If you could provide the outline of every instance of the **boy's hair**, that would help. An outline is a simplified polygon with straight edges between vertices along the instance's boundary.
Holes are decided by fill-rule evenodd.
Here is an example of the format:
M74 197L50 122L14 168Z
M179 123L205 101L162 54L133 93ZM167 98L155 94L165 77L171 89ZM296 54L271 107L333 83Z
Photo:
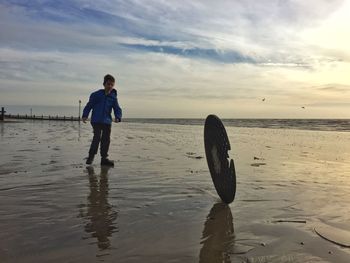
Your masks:
M112 75L108 74L104 76L104 77L103 85L105 85L107 81L115 82L115 79Z

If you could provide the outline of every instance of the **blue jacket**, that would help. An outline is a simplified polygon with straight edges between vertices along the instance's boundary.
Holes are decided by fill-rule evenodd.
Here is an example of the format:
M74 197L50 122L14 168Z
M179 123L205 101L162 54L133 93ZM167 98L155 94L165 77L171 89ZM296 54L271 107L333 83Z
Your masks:
M121 122L122 114L122 110L119 106L117 98L117 91L114 89L108 94L106 96L104 88L99 90L91 94L88 102L85 107L83 111L82 118L88 118L90 111L92 111L91 123L96 123L111 124L112 122L111 111L114 110L115 118L118 118Z

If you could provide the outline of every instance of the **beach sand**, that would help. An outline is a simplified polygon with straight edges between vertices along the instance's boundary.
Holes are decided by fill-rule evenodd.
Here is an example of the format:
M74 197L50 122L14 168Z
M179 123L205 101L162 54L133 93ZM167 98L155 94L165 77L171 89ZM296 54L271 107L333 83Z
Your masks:
M235 161L237 177L237 191L235 201L228 206L221 203L214 189L206 162L203 143L203 126L129 123L113 124L110 157L116 161L114 168L100 168L98 156L91 167L87 168L84 162L92 136L91 125L68 122L27 121L16 123L0 123L0 262L218 262L350 262L350 249L332 243L318 236L313 228L327 225L350 232L350 133L296 130L227 127L227 131L232 147L230 155Z

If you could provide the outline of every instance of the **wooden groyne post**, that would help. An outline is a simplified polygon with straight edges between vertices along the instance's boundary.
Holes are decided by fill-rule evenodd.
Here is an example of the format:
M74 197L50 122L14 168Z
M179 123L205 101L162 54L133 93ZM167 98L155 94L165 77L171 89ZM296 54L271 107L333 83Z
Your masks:
M6 112L4 108L5 107L1 107L0 117L0 121L3 121L4 120L5 112Z

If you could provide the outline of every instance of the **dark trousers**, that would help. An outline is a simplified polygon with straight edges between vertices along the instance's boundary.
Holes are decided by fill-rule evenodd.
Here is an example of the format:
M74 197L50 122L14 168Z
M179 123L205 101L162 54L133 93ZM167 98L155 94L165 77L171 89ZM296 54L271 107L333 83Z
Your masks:
M94 135L91 144L89 152L89 156L93 156L97 153L100 142L101 142L100 151L101 157L103 158L107 158L110 142L111 125L105 124L95 123L91 123L93 130Z

